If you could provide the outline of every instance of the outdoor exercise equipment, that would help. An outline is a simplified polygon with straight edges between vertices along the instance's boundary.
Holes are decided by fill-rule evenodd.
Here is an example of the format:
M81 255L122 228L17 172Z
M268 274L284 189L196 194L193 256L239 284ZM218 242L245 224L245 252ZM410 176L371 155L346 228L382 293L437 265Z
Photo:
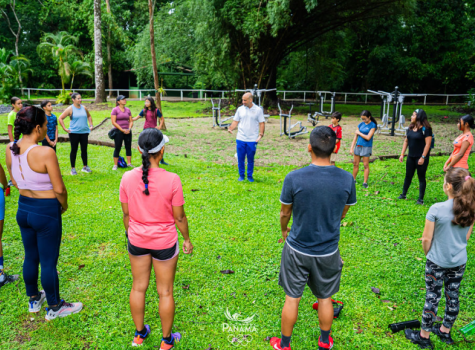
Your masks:
M232 119L233 119L233 116L223 119L221 119L221 99L219 99L218 103L216 106L212 98L211 101L212 105L213 121L213 127L217 126L222 128L226 128L227 129L231 124L231 122L227 122Z
M410 320L412 321L408 321L390 324L388 327L389 328L390 328L393 333L399 332L399 331L407 329L417 329L421 327L421 324L419 320Z
M293 104L288 114L283 114L280 105L280 103L278 103L279 112L280 120L280 136L284 135L284 134L290 138L294 138L299 135L303 134L308 133L307 129L304 125L303 127L301 121L299 121L294 124L292 124L291 120L292 116L291 113L293 108ZM295 131L291 131L294 127L298 127L299 129ZM288 126L287 123L287 119L288 121Z
M333 305L334 311L334 319L336 319L340 314L343 309L344 305L342 301L336 301L332 299L331 300ZM318 311L318 301L316 301L313 305L313 309Z
M255 104L262 109L263 113L264 113L264 109L261 105L261 98L265 92L275 91L276 89L277 88L271 89L258 89L258 85L256 84L255 84L253 89L244 89L246 90L237 89L234 91L239 92L250 92L253 96L253 103ZM264 114L264 117L266 122L267 122L269 118L269 114ZM258 103L255 102L258 100Z
M308 120L314 127L318 124L320 115L321 116L323 116L327 119L331 116L335 109L335 92L325 91L318 91L317 93L319 94L320 98L320 110L315 112L312 116L311 110L310 108L310 112L308 115ZM324 109L324 105L326 94L330 94L331 103L330 106L330 111L325 111Z

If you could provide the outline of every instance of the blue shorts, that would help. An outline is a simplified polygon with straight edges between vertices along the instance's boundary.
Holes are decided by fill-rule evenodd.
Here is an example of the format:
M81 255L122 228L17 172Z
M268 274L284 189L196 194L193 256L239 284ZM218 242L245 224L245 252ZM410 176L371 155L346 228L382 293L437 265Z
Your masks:
M5 214L5 200L4 189L3 189L0 187L1 192L0 197L0 220L4 220Z

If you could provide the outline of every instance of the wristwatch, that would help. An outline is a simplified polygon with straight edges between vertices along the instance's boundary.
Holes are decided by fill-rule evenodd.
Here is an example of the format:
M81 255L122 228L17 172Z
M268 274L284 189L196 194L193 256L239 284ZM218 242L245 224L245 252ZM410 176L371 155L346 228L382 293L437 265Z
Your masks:
M422 157L422 159L426 159L426 156L422 155L421 159Z

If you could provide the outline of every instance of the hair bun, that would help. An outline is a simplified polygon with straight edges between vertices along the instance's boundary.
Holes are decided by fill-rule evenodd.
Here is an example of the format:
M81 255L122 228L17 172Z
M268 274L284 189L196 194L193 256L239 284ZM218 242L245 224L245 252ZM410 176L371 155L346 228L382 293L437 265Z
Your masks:
M69 96L72 96L73 94L73 92L71 92L70 91Z

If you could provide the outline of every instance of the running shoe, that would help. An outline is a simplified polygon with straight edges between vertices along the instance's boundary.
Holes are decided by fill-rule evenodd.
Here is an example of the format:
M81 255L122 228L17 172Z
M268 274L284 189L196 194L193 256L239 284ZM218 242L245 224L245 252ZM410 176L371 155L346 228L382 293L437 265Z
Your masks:
M47 313L45 317L46 321L50 321L57 318L58 317L64 317L77 313L81 311L83 307L83 304L79 302L77 303L67 303L62 299L56 311L51 308L46 308Z
M145 325L146 332L145 335L140 334L138 331L135 331L135 335L133 340L132 342L132 346L135 347L142 346L143 344L143 342L148 336L151 332L150 326L149 325Z
M7 284L11 283L18 280L19 279L19 275L9 275L4 272L3 271L0 275L0 288Z
M9 180L8 183L8 187L12 187L13 185L12 180Z
M398 199L405 200L406 199L406 195L402 194L398 197Z
M432 333L433 333L438 336L439 339L443 342L447 344L454 344L454 340L451 337L451 333L445 333L440 330L440 326L439 324L435 324L432 329Z
M75 168L72 168L71 171L71 175L77 175L77 172Z
M92 173L92 171L89 166L84 166L81 171L87 173Z
M117 164L116 166L115 164L112 169L114 171L116 171L118 168Z
M334 342L331 336L329 336L329 343L325 343L321 341L321 337L319 337L318 342L319 350L323 350L332 349L334 344Z
M32 313L36 313L40 311L42 306L45 301L46 297L44 290L42 290L39 295L39 299L37 300L30 298L29 303L29 312Z
M240 182L244 181L244 177L239 177L238 180Z
M405 329L405 337L409 340L414 344L419 345L420 349L424 349L428 348L433 349L433 347L432 343L429 338L422 338L420 335L420 330Z
M424 201L422 199L418 199L416 203L418 205L424 205Z
M281 346L281 339L277 337L272 337L270 340L270 344L274 350L291 350L291 346L283 348Z
M160 164L165 165L170 165L167 163L162 159L160 162Z
M160 350L169 350L174 349L174 346L180 341L182 336L181 335L180 333L176 332L177 333L172 333L171 336L172 339L171 344L166 341L162 338L160 348Z
M366 183L363 183L362 187L363 185L363 188L367 188L370 186Z
M134 167L132 164L128 164L127 167L131 168L135 168Z
M248 177L248 179L247 177L248 181L252 183L253 181L254 183L254 181L253 177Z

